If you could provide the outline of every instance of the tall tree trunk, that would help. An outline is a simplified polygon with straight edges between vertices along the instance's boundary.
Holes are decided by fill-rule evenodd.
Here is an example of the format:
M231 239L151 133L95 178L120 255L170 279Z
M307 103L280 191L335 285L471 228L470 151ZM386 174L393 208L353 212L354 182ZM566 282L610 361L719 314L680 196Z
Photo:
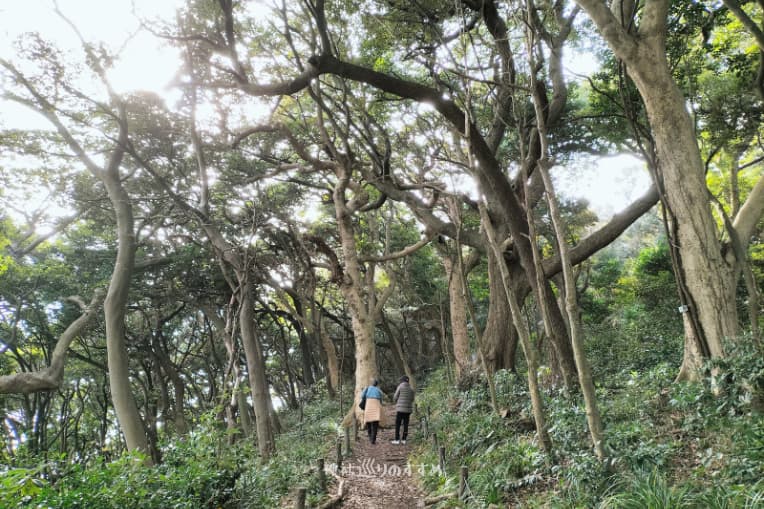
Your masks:
M462 248L460 236L457 232L456 240L456 259L457 263L456 270L459 276L462 280L462 287L464 290L464 299L467 305L468 314L472 323L476 341L477 348L488 386L491 403L493 409L498 415L499 411L497 400L494 377L486 358L484 340L480 325L477 320L476 315L477 315L467 279L467 273L462 253ZM459 211L452 204L451 213L453 219L457 225L457 231L461 231L461 216Z
M367 311L362 289L363 281L361 273L358 266L352 230L341 233L343 250L345 256L347 281L341 285L342 293L348 304L351 317L351 324L354 336L355 354L355 379L354 402L358 401L362 390L370 384L372 380L378 376L378 370L376 356L376 346L374 342L374 321ZM361 412L357 409L358 419L361 423ZM349 249L353 249L352 253L348 257ZM340 227L341 232L347 228ZM358 407L354 404L354 409Z
M300 407L299 399L296 391L297 387L289 359L289 346L287 342L287 336L283 326L279 326L279 333L281 340L283 365L286 376L286 394L285 394L289 408L296 409ZM273 318L276 318L275 313Z
M465 295L461 277L456 272L456 264L448 251L444 248L441 252L441 259L448 279L449 311L455 368L455 372L457 380L468 371L471 363L470 356L470 342L467 327Z
M562 376L564 385L569 389L575 386L577 377L577 369L575 361L575 357L565 319L552 291L549 281L545 280L539 284L546 288L540 294L546 301L545 305L548 313L546 318L550 326L549 335L549 339L555 354L555 364ZM542 271L541 266L538 271Z
M533 208L530 197L529 176L523 179L525 203L525 208L527 215L528 235L531 240L528 244L535 269L537 306L543 322L545 332L548 338L551 347L550 354L550 363L557 374L561 375L566 389L574 388L576 377L576 368L573 351L570 344L567 324L544 272L542 262L542 255L538 246L536 228L532 212ZM518 302L522 302L522 299L518 298ZM532 168L528 167L529 173Z
M254 314L254 302L252 296L252 284L247 273L242 274L237 271L237 277L239 284L241 303L240 301L239 319L242 343L245 355L253 405L255 414L258 449L263 460L268 460L275 449L275 445L270 416L270 395L265 373L265 362L257 332Z
M338 175L339 179L334 189L335 212L344 262L344 271L340 285L340 289L348 305L355 346L355 385L352 406L356 413L358 422L362 422L362 412L355 403L360 400L360 393L379 375L376 356L376 346L374 342L374 287L368 288L368 297L372 302L367 302L364 298L364 277L361 271L355 240L351 209L348 205L345 195L348 184L347 169L341 168ZM347 424L349 420L347 415L342 424Z
M319 323L316 330L318 336L326 357L327 381L327 386L330 397L333 397L336 392L339 388L340 383L339 362L336 348L331 338L328 334L319 317Z
M130 199L122 186L117 168L100 173L115 212L117 224L118 244L116 261L104 303L109 384L116 415L125 438L128 450L149 453L147 436L131 388L129 373L129 360L125 337L125 320L129 289L134 263L136 249L133 217Z
M313 285L310 294L310 299L304 299L310 303L305 307L310 310L309 315L306 320L306 328L313 337L317 338L322 350L326 363L326 373L327 389L330 397L334 397L339 387L340 383L339 362L336 348L331 338L324 327L321 308L314 299L315 293L315 285Z
M108 370L111 393L116 415L129 450L148 453L148 442L145 429L132 393L129 377L129 366L124 323L136 246L131 201L121 182L120 169L129 140L126 106L114 93L106 79L98 59L86 48L90 63L108 90L111 102L117 106L110 116L116 120L118 131L117 138L104 166L97 165L58 116L59 109L45 98L26 77L6 61L0 58L0 64L13 74L31 94L33 101L20 101L25 105L32 108L48 119L78 160L87 168L90 173L104 184L116 216L118 245L116 259L104 305Z
M387 320L383 315L382 320L383 327L391 341L395 356L396 356L400 364L402 374L403 373L409 377L411 387L416 390L416 379L405 354L401 343Z
M173 386L173 405L169 405L169 397L166 396L167 391L166 384L162 379L163 395L166 402L164 411L171 416L174 424L177 435L184 435L188 433L189 429L184 412L184 405L186 388L185 383L173 361L165 350L163 345L161 328L163 322L157 319L154 324L154 333L151 338L153 351L155 355L156 360L167 375Z
M298 297L293 300L295 309L298 315L294 323L298 333L301 355L303 378L304 386L310 386L314 384L315 380L313 372L313 356L310 341L311 337L305 326L307 322L304 309L302 305L302 300Z
M672 77L665 59L665 50L660 43L659 48L646 46L641 64L630 72L643 97L655 140L659 163L659 174L673 221L672 227L676 232L681 264L675 268L686 288L689 320L685 320L685 355L680 373L681 378L693 378L693 372L703 363L703 357L719 357L724 355L722 339L737 335L737 313L735 302L734 268L723 257L716 224L711 213L703 166L692 123L684 105L684 100Z
M184 409L185 391L185 383L176 370L170 375L172 380L174 392L174 398L173 419L175 427L177 433L182 436L187 434L189 430L189 426L185 417Z
M562 262L564 282L566 310L570 327L570 336L578 373L578 378L584 399L588 426L595 452L600 461L605 461L604 437L602 421L597 403L596 392L589 363L585 353L583 331L580 319L576 285L563 225L552 182L546 166L546 161L542 159L539 163L538 168L543 178L547 193L547 198L556 234L560 257ZM540 105L537 101L537 114L542 114ZM543 130L540 126L539 130L544 138Z
M545 93L540 90L536 74L537 70L536 51L541 49L536 38L537 34L530 24L526 32L529 65L532 70L530 77L535 112L538 137L540 144L540 157L536 164L545 188L547 201L555 233L564 281L564 294L565 308L580 386L583 394L588 425L595 453L601 462L605 460L603 429L590 367L584 348L583 330L580 319L575 275L571 264L565 226L560 212L554 187L549 172L550 163L547 133L547 112L544 107L549 104ZM532 0L528 0L528 10L533 8ZM529 224L534 219L529 216ZM530 243L535 244L533 236Z
M493 251L489 251L487 258L488 263L489 304L484 335L486 361L491 372L495 372L500 369L510 369L510 338L512 334L512 316L503 283L499 266L504 260L497 260Z
M618 58L625 62L644 102L655 143L658 165L656 175L670 218L670 228L677 236L672 240L679 246L679 258L675 264L682 302L688 308L683 317L685 328L685 354L678 378L689 379L697 377L697 369L705 357L724 356L722 341L737 334L737 311L735 307L735 279L734 260L725 260L710 207L703 165L692 121L686 109L684 98L673 78L668 64L665 43L667 31L668 0L657 0L647 3L641 13L637 34L621 25L636 27L630 16L622 20L617 19L604 3L594 0L575 0L586 10Z
M229 440L233 443L239 430L235 416L235 412L238 405L237 400L241 382L238 345L234 339L234 331L236 326L231 305L226 306L226 317L225 321L217 314L217 310L212 305L204 303L200 306L212 326L212 335L211 342L217 340L223 342L226 352L226 366L224 374L224 389L221 393L222 403L225 407L224 413L226 422L226 427L229 434ZM231 380L232 389L230 393L225 389L228 384L228 380ZM249 436L247 431L244 436Z
M252 424L249 411L249 405L245 393L240 390L236 390L236 397L240 424L245 437L251 436L252 432Z
M522 316L521 308L512 287L509 271L506 264L498 264L501 279L505 293L505 297L509 304L511 313L526 360L528 385L538 440L543 451L551 455L553 451L553 445L547 428L544 407L538 380L538 358L537 349L533 344L525 321ZM502 251L496 237L493 225L484 204L480 202L481 221L489 241L489 245L495 256L502 256Z
M281 423L275 410L273 404L273 398L268 398L269 415L272 429L274 433L279 434L283 431Z

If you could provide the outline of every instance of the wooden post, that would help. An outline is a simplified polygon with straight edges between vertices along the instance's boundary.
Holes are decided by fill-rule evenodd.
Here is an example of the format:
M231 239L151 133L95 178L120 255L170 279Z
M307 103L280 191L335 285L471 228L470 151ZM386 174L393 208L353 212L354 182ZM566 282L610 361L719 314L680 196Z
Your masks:
M439 447L439 463L442 474L445 476L446 472L446 463L445 448L446 447L443 446Z
M468 468L465 466L461 466L460 477L459 481L458 494L460 500L464 499L466 493L468 474Z
M437 433L435 432L432 433L433 441L433 447L434 451L437 451L439 446L438 441Z
M423 416L421 418L421 424L423 435L425 439L429 438L427 419L427 418Z
M351 452L350 439L350 430L349 428L345 428L344 434L345 450L345 456L349 456Z
M306 488L305 488L299 487L301 488L298 488L296 504L296 509L305 509L306 499L306 495L307 491Z
M326 484L325 463L323 458L317 459L318 478L320 490L321 493L326 493L327 488Z
M337 472L340 473L342 469L342 442L338 440L336 445L337 467Z

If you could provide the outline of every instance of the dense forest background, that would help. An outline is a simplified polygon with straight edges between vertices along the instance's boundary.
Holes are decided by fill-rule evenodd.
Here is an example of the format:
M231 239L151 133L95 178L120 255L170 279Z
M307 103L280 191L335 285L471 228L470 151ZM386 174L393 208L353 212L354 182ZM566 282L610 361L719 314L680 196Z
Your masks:
M358 395L376 377L389 394L403 373L419 390L419 413L454 451L448 462L471 465L471 498L450 505L520 504L535 507L756 507L764 498L764 365L760 290L764 281L764 195L762 129L764 98L764 23L762 2L464 0L248 2L189 0L168 20L133 13L140 32L177 57L168 94L121 90L112 83L122 50L85 36L64 2L50 6L79 45L65 50L41 33L24 33L0 59L3 104L20 106L45 125L20 128L7 119L0 124L0 473L0 507L277 507L359 413ZM625 153L640 159L650 186L639 198L624 192L622 210L603 216L568 189L596 159ZM415 482L435 496L453 491L454 469L423 474ZM596 70L585 76L570 72L568 55L586 55ZM435 453L423 445L415 459L437 464ZM310 504L323 497L311 484Z

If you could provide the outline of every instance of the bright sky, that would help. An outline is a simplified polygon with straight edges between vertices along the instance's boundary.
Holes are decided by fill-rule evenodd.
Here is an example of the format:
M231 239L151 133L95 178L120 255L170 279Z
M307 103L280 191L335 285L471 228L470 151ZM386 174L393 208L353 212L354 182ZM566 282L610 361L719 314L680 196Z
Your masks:
M173 20L177 6L183 4L182 0L58 0L59 8L89 42L102 41L115 51L121 50L121 58L108 76L118 92L145 90L168 94L166 87L177 70L178 58L174 50L162 47L155 37L144 31L139 30L139 18ZM13 44L26 33L38 32L45 38L78 56L82 54L79 40L71 28L54 11L53 0L25 0L21 1L4 1L0 6L0 56L7 58L13 56ZM43 120L32 116L29 110L16 105L2 103L1 125L18 128L35 127L48 127Z
M588 200L591 208L599 216L600 220L609 219L613 214L621 211L629 204L644 194L650 186L650 177L643 161L631 155L623 154L614 156L594 158L577 163L578 167L574 167L565 172L555 172L555 179L561 188L557 191L566 196L580 197Z
M114 50L121 49L121 57L109 76L115 88L121 92L140 90L154 91L169 100L171 92L166 88L177 70L179 60L175 50L163 48L154 36L139 29L139 18L172 20L179 5L183 4L184 0L58 0L59 8L78 28L87 41L103 41ZM603 220L618 211L648 188L649 180L643 164L631 155L598 159L581 165L574 176L558 177L564 195L585 197ZM81 54L78 39L69 26L55 13L52 0L26 0L18 2L5 0L0 6L0 56L11 57L13 53L13 41L26 32L37 32L76 54ZM0 127L25 128L48 128L47 122L19 106L0 101ZM586 54L569 53L566 64L569 77L573 74L588 74L596 69L596 63Z

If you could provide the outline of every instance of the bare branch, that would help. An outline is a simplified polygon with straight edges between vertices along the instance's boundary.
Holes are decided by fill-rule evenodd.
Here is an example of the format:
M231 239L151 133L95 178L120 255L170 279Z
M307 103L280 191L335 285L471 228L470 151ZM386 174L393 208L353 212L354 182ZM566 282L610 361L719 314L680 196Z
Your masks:
M414 253L429 243L437 234L436 230L428 229L424 233L424 237L416 243L394 253L390 253L379 257L374 257L370 256L364 257L359 257L359 262L385 262L405 257Z

